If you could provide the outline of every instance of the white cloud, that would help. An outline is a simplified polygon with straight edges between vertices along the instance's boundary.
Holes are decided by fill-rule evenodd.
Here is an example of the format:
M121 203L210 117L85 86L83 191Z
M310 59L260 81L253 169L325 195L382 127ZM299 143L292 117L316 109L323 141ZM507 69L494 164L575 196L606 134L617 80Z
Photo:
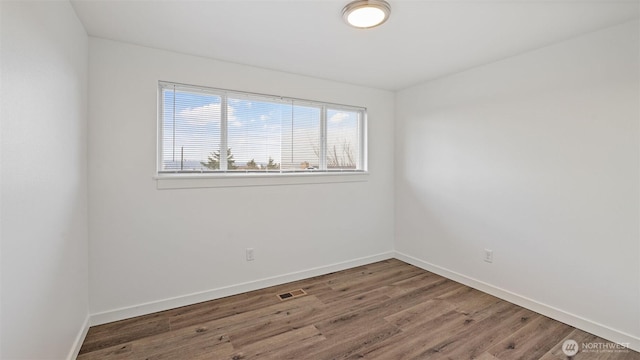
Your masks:
M221 116L221 105L212 103L197 107L185 109L181 111L177 114L178 119L192 125L206 125L210 123L219 123ZM228 105L227 110L227 116L230 123L236 126L241 126L240 122L236 120L234 113L234 107Z
M205 125L212 122L220 123L220 104L208 104L203 106L192 108L185 109L181 111L177 114L179 119L183 121L187 122L193 125Z
M339 123L346 119L350 118L350 114L343 112L338 112L336 113L330 117L329 121L333 123Z

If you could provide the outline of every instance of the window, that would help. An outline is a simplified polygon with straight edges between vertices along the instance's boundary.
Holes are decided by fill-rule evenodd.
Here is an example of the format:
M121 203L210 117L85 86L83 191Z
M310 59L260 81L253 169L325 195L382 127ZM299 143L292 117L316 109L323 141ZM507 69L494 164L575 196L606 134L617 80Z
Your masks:
M365 144L366 112L364 108L331 104L304 100L161 82L159 86L159 129L158 174L278 174L299 173L362 172L366 171Z

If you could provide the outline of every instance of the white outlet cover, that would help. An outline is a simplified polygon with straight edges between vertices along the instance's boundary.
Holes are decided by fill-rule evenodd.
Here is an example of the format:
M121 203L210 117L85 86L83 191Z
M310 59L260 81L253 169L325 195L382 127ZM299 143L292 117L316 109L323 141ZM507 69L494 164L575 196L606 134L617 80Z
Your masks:
M484 252L484 261L490 263L494 262L493 261L493 251L489 249L485 249Z

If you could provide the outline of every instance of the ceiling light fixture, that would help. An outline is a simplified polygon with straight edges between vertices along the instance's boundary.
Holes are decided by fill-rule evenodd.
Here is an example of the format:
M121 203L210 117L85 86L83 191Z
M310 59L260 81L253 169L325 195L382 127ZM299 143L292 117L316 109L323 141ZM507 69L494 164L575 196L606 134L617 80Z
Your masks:
M342 12L344 20L351 26L362 29L375 27L385 22L389 17L391 10L390 4L383 0L357 0L351 2L345 6Z

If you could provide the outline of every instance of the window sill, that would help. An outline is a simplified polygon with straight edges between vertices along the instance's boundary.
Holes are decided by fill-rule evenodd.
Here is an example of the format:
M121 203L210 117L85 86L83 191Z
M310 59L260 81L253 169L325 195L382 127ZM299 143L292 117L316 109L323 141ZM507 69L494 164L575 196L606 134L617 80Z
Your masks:
M352 173L314 173L278 174L231 174L209 175L180 175L168 174L158 175L153 178L156 180L158 190L173 189L232 187L267 186L310 184L340 183L357 182L363 182L368 180L368 172L356 172Z

